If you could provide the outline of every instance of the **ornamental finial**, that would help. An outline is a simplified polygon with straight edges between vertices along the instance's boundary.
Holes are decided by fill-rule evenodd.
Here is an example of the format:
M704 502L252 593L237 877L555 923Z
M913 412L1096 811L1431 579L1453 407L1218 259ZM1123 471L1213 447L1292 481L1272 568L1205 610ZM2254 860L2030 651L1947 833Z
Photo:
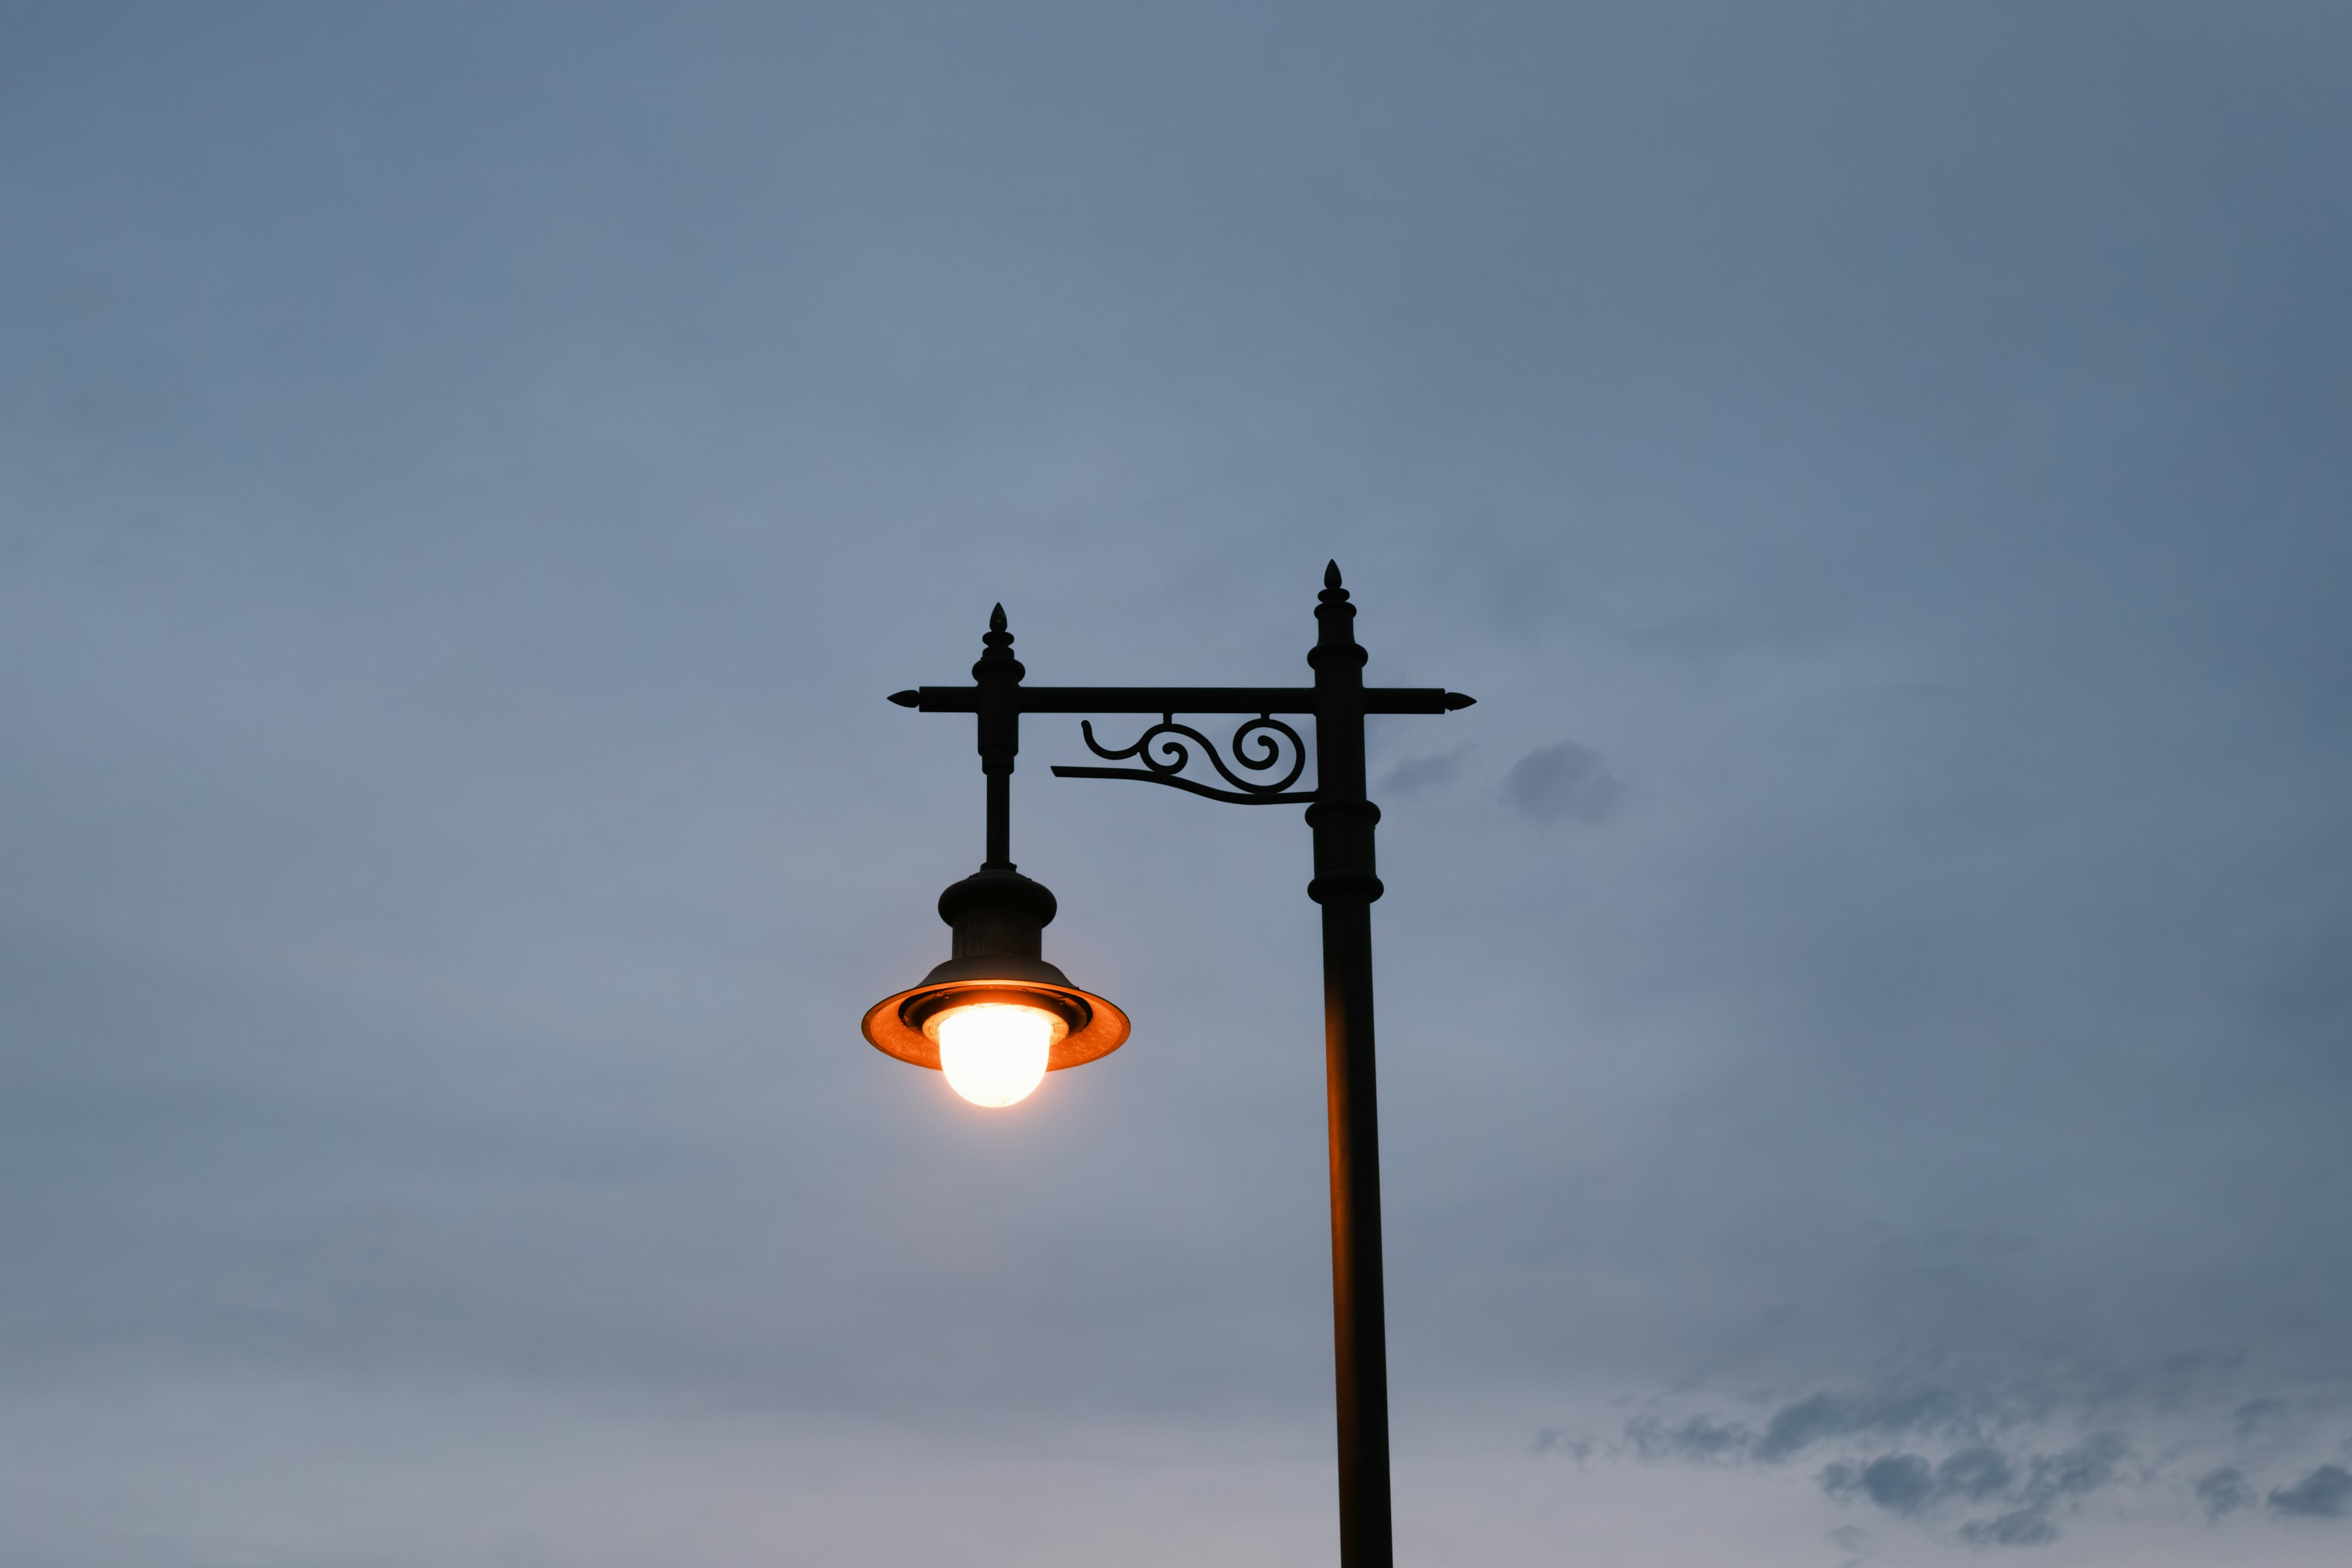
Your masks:
M991 629L982 636L983 650L980 661L974 668L974 679L983 679L982 671L1007 671L1016 682L1024 672L1013 653L1014 638L1007 628L1008 621L1000 603L992 608L989 624Z
M1317 649L1308 655L1309 665L1316 665L1324 651L1337 646L1350 648L1355 664L1360 666L1365 657L1362 649L1354 644L1352 628L1356 609L1346 588L1340 586L1341 577L1335 559L1328 563L1315 614L1319 628Z

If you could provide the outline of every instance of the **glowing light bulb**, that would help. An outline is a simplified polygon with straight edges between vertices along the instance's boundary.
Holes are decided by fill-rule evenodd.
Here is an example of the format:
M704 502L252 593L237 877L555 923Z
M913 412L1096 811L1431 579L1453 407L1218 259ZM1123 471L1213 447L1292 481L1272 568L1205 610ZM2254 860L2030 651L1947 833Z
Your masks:
M955 1007L940 1015L931 1026L939 1045L941 1068L955 1091L976 1105L994 1108L1015 1104L1032 1092L1043 1079L1055 1037L1067 1030L1064 1021L1042 1008L1013 1004L988 1003Z

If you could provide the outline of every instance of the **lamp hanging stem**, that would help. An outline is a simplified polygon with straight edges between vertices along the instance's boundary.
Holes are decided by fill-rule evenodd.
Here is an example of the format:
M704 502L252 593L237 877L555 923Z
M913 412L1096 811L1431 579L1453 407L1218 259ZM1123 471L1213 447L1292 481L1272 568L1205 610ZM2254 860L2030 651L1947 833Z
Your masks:
M991 772L986 778L986 867L990 868L1009 868L1013 867L1009 855L1009 797L1010 766L1003 772Z
M1009 786L1018 752L1020 706L1019 684L1026 670L1012 651L1013 640L1001 603L991 612L990 629L983 637L984 652L971 668L977 689L977 744L986 779L986 868L1013 869L1009 850Z

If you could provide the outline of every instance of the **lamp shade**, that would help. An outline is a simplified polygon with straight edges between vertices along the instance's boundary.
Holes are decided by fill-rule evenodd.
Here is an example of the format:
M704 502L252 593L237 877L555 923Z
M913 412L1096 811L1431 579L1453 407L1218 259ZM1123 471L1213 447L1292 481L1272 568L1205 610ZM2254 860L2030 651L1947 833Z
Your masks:
M1042 959L1042 928L1055 917L1057 902L1048 889L1006 866L987 867L944 890L939 902L940 917L953 929L952 954L915 986L887 997L867 1010L861 1024L866 1040L887 1055L920 1067L941 1069L940 1021L965 1007L1004 1005L1037 1009L1055 1021L1045 1070L1058 1070L1097 1059L1125 1044L1130 1026L1127 1015L1105 998L1075 986L1061 970Z

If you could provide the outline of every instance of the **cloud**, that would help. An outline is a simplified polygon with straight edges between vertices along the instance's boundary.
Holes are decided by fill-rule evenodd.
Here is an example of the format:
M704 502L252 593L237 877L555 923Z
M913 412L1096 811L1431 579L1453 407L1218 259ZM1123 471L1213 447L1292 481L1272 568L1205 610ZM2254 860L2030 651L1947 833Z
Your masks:
M1627 1425L1626 1444L1637 1457L1646 1459L1675 1458L1696 1463L1728 1462L1745 1457L1753 1445L1753 1435L1746 1426L1717 1422L1704 1416L1694 1416L1672 1425L1638 1419Z
M1601 754L1572 741L1563 742L1528 752L1512 766L1506 780L1506 797L1519 810L1538 821L1601 821L1616 808L1623 795L1621 782L1606 770Z
M1590 1458L1597 1447L1591 1439L1573 1435L1559 1428L1547 1427L1539 1430L1528 1449L1535 1455L1559 1454L1581 1463Z
M2352 1472L2340 1466L2330 1464L2317 1467L2291 1487L2272 1489L2266 1500L2271 1510L2284 1517L2336 1519L2352 1512Z
M1967 1522L1960 1527L1959 1537L1970 1545L2016 1548L2048 1544L2057 1540L2059 1532L2041 1507L2016 1510L1987 1521Z
M1852 1394L1821 1392L1784 1406L1769 1417L1754 1456L1766 1464L1782 1461L1823 1440L1863 1435L1894 1436L1948 1426L1959 1416L1960 1402L1952 1393L1937 1387L1889 1394Z
M2285 1401L2275 1397L2258 1397L2242 1402L2232 1414L2237 1435L2242 1437L2251 1436L2275 1424L2290 1408Z
M2114 1483L2119 1463L2130 1451L2130 1445L2121 1433L2109 1431L2094 1434L2074 1447L2056 1454L2033 1458L2026 1491L2038 1499L2078 1498Z
M1864 1499L1885 1510L1906 1516L1916 1515L1934 1499L1936 1491L1935 1469L1923 1456L1903 1452L1859 1464L1848 1460L1827 1467L1820 1479L1823 1491L1841 1500Z
M2014 1467L2000 1450L1982 1445L1957 1451L1944 1459L1937 1468L1936 1482L1938 1494L1974 1500L2001 1492L2011 1486L2015 1477Z
M2194 1490L2209 1521L2214 1521L2250 1506L2253 1500L2253 1494L2243 1469L2232 1466L2217 1468L2202 1476L2195 1482Z
M2019 1484L2019 1466L1999 1449L1983 1443L1957 1450L1937 1464L1916 1452L1902 1452L1864 1460L1838 1460L1824 1468L1818 1480L1824 1493L1836 1500L1866 1502L1898 1517L1915 1518L1947 1505L1976 1503L2005 1495L2023 1505L1994 1517L1963 1521L1959 1536L1972 1544L2011 1546L2040 1544L2056 1539L2058 1531L2048 1516L2053 1505L2077 1499L2114 1483L2130 1445L2118 1433L2097 1433L2068 1449L2028 1458L2024 1480Z
M1386 774L1385 786L1390 791L1405 795L1433 792L1451 784L1458 775L1462 763L1474 748L1466 743L1448 751L1407 758L1398 763Z
M1828 1448L1815 1481L1832 1501L1872 1509L1948 1541L1981 1548L2038 1547L2059 1539L2064 1521L2103 1493L2130 1494L2155 1503L2187 1493L2210 1523L2250 1509L2259 1497L2252 1458L2193 1468L2191 1456L2250 1445L2255 1458L2274 1453L2285 1400L2234 1396L2226 1379L2241 1360L2231 1355L2166 1356L2145 1367L2113 1367L2033 1381L1818 1391L1775 1406L1759 1424L1719 1412L1654 1413L1627 1421L1617 1453L1642 1460L1707 1466L1778 1466ZM2336 1518L2352 1512L2352 1471L2324 1464L2268 1494L2269 1512L2281 1518ZM2303 1401L2318 1413L2334 1407L2322 1394ZM2191 1373L2223 1380L2201 1385ZM2300 1441L2326 1440L2316 1429Z

